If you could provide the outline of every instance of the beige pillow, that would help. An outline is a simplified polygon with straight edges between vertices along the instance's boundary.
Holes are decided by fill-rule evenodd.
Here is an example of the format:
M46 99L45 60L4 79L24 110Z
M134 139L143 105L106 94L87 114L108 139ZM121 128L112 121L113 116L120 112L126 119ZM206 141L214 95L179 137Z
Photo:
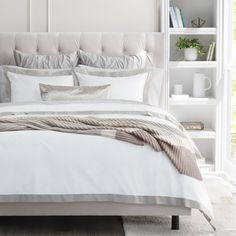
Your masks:
M78 65L78 54L79 53L75 52L68 54L48 55L31 54L27 53L26 53L16 50L14 50L14 55L15 61L17 66L25 68L38 69L62 69L74 67Z
M110 95L111 91L111 87L110 85L98 86L53 86L44 84L40 84L40 87L41 97L43 101L65 101L87 99L108 99Z
M98 68L111 69L140 69L145 67L147 54L145 50L135 55L131 55L117 56L115 57L111 56L99 55L82 51L81 49L79 52L79 64Z

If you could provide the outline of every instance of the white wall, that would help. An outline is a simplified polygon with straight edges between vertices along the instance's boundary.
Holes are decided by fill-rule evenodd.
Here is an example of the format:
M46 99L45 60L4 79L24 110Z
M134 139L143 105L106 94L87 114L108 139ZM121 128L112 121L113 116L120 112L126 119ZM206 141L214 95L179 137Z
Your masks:
M53 31L51 32L96 31L128 32L131 31L158 31L159 27L159 0L0 0L0 32L8 31L19 32L23 31L42 32Z

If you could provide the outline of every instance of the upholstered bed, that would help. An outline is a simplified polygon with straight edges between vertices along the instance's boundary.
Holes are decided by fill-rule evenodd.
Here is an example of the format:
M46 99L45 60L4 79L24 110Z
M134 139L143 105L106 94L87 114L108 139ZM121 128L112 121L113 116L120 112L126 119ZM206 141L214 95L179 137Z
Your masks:
M157 152L146 145L138 146L118 140L95 136L50 131L30 130L20 130L12 132L0 132L0 216L23 215L141 215L172 216L172 229L178 229L178 215L191 215L191 209L196 208L204 212L208 219L212 217L211 206L202 182L192 176L186 175L189 171L179 173L164 152ZM41 34L33 33L0 33L0 65L15 65L13 51L18 50L28 53L54 55L61 53L70 53L81 49L87 52L112 56L133 55L143 50L147 52L146 67L162 68L165 75L165 46L163 34L159 33L45 33ZM175 123L174 118L160 108L156 108L136 102L121 101L99 102L90 102L84 101L80 103L50 103L12 104L4 103L0 104L0 121L4 117L14 114L16 116L41 114L62 115L66 112L77 114L110 118L115 119L119 118L118 113L125 119L138 118L157 122L156 117ZM161 97L159 103L160 107L166 107L166 84L164 80L160 90ZM75 157L78 149L83 157ZM129 115L128 111L132 111Z

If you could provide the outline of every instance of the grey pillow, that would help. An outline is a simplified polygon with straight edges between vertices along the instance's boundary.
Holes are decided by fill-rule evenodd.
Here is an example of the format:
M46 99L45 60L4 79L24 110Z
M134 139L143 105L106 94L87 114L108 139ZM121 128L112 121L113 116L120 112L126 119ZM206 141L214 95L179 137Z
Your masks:
M47 69L49 70L41 69L43 70L35 69L29 69L20 67L12 66L0 66L0 103L6 102L10 102L11 100L11 94L10 83L7 76L7 72L12 72L12 73L28 75L37 76L57 76L70 75L72 74L74 78L75 79L73 71L70 69ZM75 80L75 85L77 85L77 80Z
M113 69L140 69L145 67L147 54L145 50L135 55L127 55L114 57L112 56L97 55L92 53L85 52L81 50L79 52L79 63L83 65L100 68Z
M79 53L75 52L68 54L48 55L29 54L16 50L14 50L14 55L15 61L17 66L25 68L38 69L61 69L74 67L78 65L78 54Z
M88 99L108 99L111 91L111 87L110 85L98 86L54 86L42 84L40 84L40 88L41 96L43 101L62 101Z

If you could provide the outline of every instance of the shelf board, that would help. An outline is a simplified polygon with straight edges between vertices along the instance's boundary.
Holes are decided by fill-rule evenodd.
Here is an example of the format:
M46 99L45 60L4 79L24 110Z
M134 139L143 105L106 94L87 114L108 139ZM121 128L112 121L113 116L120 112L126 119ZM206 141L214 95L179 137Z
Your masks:
M170 61L169 63L169 67L170 69L187 68L216 68L217 64L216 61Z
M193 130L190 131L189 129L187 132L192 139L215 139L216 135L215 131L209 128L205 128L207 129L197 131Z
M198 166L200 170L201 173L203 174L207 174L215 171L215 166L214 164L209 162L203 163L202 164L200 159L200 163L198 160L197 163L198 161Z
M204 174L202 175L206 174L211 173L215 171L215 165L211 163L212 164L208 163L210 164L198 164L198 166L200 170L201 174Z
M216 35L217 30L216 29L216 28L211 27L213 28L169 28L169 31L170 35Z
M181 106L185 105L186 106L191 106L189 105L193 106L195 105L197 106L201 105L208 106L215 106L217 103L215 98L193 98L181 99L177 99L169 98L169 105L172 106Z

